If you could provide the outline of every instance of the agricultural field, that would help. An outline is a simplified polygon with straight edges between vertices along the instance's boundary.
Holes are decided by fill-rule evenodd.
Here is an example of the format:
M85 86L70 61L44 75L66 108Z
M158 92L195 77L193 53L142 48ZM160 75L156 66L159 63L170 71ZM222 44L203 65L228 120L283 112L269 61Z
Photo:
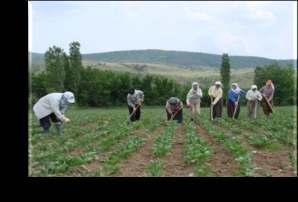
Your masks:
M184 120L182 124L165 121L166 114L163 107L151 107L143 106L141 120L130 124L127 122L128 112L127 108L82 108L70 107L66 114L72 121L64 125L64 134L60 136L54 133L56 128L52 127L48 136L41 133L41 129L34 115L29 112L29 176L82 176L86 177L101 176L138 176L149 177L162 176L199 177L236 176L251 176L255 177L264 176L297 176L297 159L296 155L297 127L296 107L275 107L273 116L267 119L260 110L257 120L251 120L246 117L246 107L242 105L239 120L228 119L224 108L222 119L211 122L209 118L209 108L203 108L201 114L197 116L195 122L190 122L189 111L185 108L183 112Z

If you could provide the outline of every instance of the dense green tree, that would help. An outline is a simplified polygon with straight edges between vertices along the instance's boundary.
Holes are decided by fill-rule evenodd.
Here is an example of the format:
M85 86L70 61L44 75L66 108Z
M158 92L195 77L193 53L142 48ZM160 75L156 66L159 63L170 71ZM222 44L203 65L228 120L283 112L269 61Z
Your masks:
M256 67L255 72L255 76L254 81L256 85L260 88L265 85L266 81L270 79L271 80L272 80L275 88L274 101L274 105L279 105L294 104L296 97L295 93L296 89L295 83L294 76L296 73L293 67L290 65L287 67L282 67L278 64L276 63L272 63L274 64L264 66L262 67Z
M80 43L75 41L69 44L69 68L67 72L67 84L68 90L72 91L76 94L78 94L79 90L79 85L80 85L82 69L83 69L82 63L82 59L80 51ZM78 101L80 101L79 98Z
M48 92L59 91L63 91L64 89L65 72L64 67L64 50L58 47L54 46L49 48L47 52L45 54L45 59L47 78L46 76L47 90Z
M230 65L229 58L228 54L223 54L222 57L221 69L220 70L221 79L223 86L224 101L225 103L225 99L228 91L230 87Z

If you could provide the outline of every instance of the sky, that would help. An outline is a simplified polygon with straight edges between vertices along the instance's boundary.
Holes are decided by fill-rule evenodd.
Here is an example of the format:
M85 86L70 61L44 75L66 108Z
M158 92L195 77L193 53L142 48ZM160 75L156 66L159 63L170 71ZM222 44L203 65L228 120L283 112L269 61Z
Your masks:
M62 1L32 1L28 3L29 14L28 18L29 22L29 51L43 53L51 46L55 45L62 48L67 52L72 41L79 41L81 45L81 54L125 50L152 49L174 50L200 52L218 54L227 53L231 55L256 56L277 59L297 59L297 2L269 1L257 2L250 1L235 2L231 1L223 2L208 1L202 2L173 1L137 2L116 2L92 1L88 2Z

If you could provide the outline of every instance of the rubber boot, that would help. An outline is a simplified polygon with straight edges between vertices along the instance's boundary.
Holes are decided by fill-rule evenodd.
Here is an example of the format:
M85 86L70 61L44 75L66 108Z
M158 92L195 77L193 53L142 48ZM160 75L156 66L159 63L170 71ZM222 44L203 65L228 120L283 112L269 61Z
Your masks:
M58 123L55 123L56 130L58 134L58 135L62 135L63 133L63 126L61 122L56 122Z
M49 128L45 129L43 129L44 136L45 135L49 135Z

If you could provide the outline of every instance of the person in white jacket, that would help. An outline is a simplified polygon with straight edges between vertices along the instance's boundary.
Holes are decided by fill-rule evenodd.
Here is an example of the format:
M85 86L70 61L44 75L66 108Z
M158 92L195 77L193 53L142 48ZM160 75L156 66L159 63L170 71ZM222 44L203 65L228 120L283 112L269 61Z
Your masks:
M196 114L196 113L200 114L200 105L201 99L203 95L202 91L199 87L199 84L197 82L193 82L192 84L192 88L189 91L186 97L186 101L187 107L191 108L190 109L191 119L192 122L194 118Z
M256 118L257 113L257 109L258 101L260 101L262 100L262 96L260 92L257 90L257 86L256 85L252 85L250 90L247 91L246 96L247 101L248 99L247 105L248 111L248 115L251 119L251 117Z
M66 117L65 117L64 113L69 105L75 103L74 93L67 91L63 93L51 93L40 98L37 102L33 107L33 110L36 116L40 123L40 124L44 131L44 133L48 134L51 126L50 118L55 125L58 133L62 135L62 123L64 122L68 122L71 120Z

